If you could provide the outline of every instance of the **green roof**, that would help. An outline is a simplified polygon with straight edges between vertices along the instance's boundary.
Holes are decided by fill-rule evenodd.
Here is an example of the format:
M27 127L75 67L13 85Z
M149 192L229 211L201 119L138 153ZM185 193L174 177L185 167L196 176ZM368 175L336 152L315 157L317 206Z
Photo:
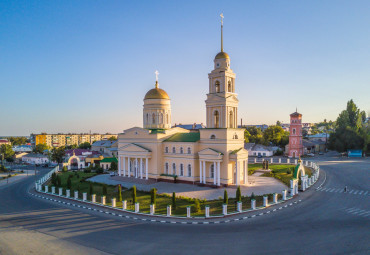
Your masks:
M150 134L152 134L165 133L165 129L148 129L150 130Z
M100 163L110 163L114 162L118 163L118 162L117 158L111 157L113 158L105 158L100 161Z
M165 142L196 142L200 140L200 133L198 132L192 132L190 133L177 133L172 136L164 141Z
M298 172L300 165L299 163L298 166L297 164L294 170L293 177L294 178L298 178Z
M231 154L235 154L239 152L239 151L243 149L242 147L240 148L235 150L230 153Z

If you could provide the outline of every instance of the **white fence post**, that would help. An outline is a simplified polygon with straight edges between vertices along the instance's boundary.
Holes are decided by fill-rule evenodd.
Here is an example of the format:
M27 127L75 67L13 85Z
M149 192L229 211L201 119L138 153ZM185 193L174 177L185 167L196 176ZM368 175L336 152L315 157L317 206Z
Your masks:
M135 212L138 213L139 211L139 203L135 203Z
M205 208L205 217L208 218L209 218L210 214L209 216L209 207L210 209L209 205L206 205Z
M243 202L239 201L237 203L237 210L238 212L242 212L242 203Z
M268 198L269 197L265 196L263 198L263 206L266 207L268 206Z
M101 204L105 205L106 203L106 197L105 196L101 196Z
M112 198L111 201L111 203L112 207L116 207L116 198Z
M53 185L51 189L52 189L52 194L55 194L55 187Z
M222 207L223 215L227 215L227 204L223 204Z
M171 216L171 205L167 205L167 216Z
M257 200L253 199L251 201L251 209L254 210L256 209L256 201Z
M277 203L277 199L278 195L279 194L275 193L273 195L273 203L276 204Z
M94 203L96 203L96 194L92 194L91 197L91 201Z
M287 190L283 190L282 193L282 197L283 201L287 200L286 194L287 196Z
M59 188L59 196L62 196L63 194L63 188Z
M189 206L187 206L187 218L190 218L191 216L191 207Z
M70 190L68 188L66 191L66 197L69 198L70 196Z
M78 191L75 191L74 194L74 198L77 199L78 199L78 194L79 196Z
M154 215L155 211L155 204L150 204L150 215Z
M48 193L48 186L46 184L45 188L45 192Z
M87 193L85 191L83 194L83 201L86 201L87 199Z
M127 210L127 200L124 200L123 203L123 210Z

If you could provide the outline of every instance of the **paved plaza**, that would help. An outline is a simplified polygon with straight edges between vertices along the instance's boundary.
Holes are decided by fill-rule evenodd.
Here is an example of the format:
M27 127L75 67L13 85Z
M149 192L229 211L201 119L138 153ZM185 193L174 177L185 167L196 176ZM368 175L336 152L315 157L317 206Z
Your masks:
M197 185L178 183L156 182L152 180L147 181L139 179L115 176L111 177L108 173L103 175L98 175L88 179L88 181L103 183L111 185L116 185L120 184L126 188L130 188L135 185L138 190L149 191L153 188L157 188L158 194L171 194L175 191L177 196L211 200L216 199L223 196L225 188L202 187ZM261 177L261 173L256 173L249 177L249 186L241 185L241 191L243 196L250 196L252 192L256 195L260 195L272 193L281 193L281 191L288 188L286 185L272 177ZM230 186L226 188L228 192L229 197L235 197L236 191L236 186Z

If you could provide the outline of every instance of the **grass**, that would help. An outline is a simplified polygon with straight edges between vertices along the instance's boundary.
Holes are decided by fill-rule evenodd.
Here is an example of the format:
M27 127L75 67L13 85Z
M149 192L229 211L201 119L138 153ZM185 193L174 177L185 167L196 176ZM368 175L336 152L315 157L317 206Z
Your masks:
M79 190L79 198L82 198L82 193L86 192L88 200L91 200L91 195L89 191L90 183L93 185L93 194L96 194L96 201L100 203L103 192L103 184L86 181L89 178L97 174L95 173L88 173L78 172L78 174L70 172L61 172L58 174L61 178L61 185L64 195L67 188L67 180L69 175L72 175L71 184L71 196L73 196L75 190ZM222 211L223 197L215 200L199 200L201 209L199 212L194 212L194 207L195 199L183 197L176 197L176 209L172 208L172 215L181 216L186 216L186 210L187 206L192 206L192 216L205 216L205 206L210 205L210 215L221 215ZM167 205L172 205L172 196L164 194L160 195L157 194L155 213L165 215L167 211ZM140 205L140 212L146 213L150 213L150 192L141 191L137 190L137 200ZM107 185L106 205L111 205L111 198L118 198L118 190L117 186ZM127 201L127 209L134 211L134 205L132 202L132 190L122 188L122 199ZM228 203L228 213L236 212L236 198L229 198ZM251 209L251 198L246 196L242 196L242 203L243 201L242 210ZM257 207L262 206L263 202L263 196L255 196ZM122 201L116 201L116 207L122 208ZM272 202L272 194L268 194L269 202ZM281 199L281 194L278 194L278 199ZM50 185L50 181L49 183L46 185Z

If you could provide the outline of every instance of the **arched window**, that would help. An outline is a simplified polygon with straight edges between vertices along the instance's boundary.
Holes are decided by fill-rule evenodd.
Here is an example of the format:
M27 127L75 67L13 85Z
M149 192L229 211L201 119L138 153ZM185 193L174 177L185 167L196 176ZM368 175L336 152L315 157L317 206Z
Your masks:
M146 124L149 124L149 114L147 112L146 117Z
M233 114L232 110L231 112L230 110L229 117L229 127L232 128L234 127Z
M215 92L218 93L220 92L220 83L221 82L217 81L215 83Z
M174 146L172 149L172 153L176 153L176 148Z
M188 154L191 154L191 148L189 146L187 150Z
M232 92L232 88L231 81L228 81L228 92Z
M165 174L168 174L169 172L169 165L167 161L165 164Z
M214 113L214 126L215 128L219 128L219 112L216 110Z
M191 170L191 166L189 163L188 168L188 177L191 177L192 175Z
M153 113L152 116L152 124L155 124L155 113Z
M159 124L163 124L163 113L161 113L160 116Z
M165 153L168 153L169 152L169 148L167 147L165 147Z
M210 177L213 178L214 178L214 168L215 170L214 164L212 164L210 170Z
M170 115L166 114L166 124L170 123L169 122L169 116Z
M211 135L210 138L211 139L215 139L217 137L215 135Z
M233 139L238 139L238 135L236 134L234 134Z
M183 148L184 147L180 147L180 154L183 154L184 153Z
M293 129L293 134L296 134L296 129Z
M183 164L180 164L180 174L178 175L183 176L184 176L184 169Z
M174 162L172 166L173 170L173 175L176 175L176 165Z

